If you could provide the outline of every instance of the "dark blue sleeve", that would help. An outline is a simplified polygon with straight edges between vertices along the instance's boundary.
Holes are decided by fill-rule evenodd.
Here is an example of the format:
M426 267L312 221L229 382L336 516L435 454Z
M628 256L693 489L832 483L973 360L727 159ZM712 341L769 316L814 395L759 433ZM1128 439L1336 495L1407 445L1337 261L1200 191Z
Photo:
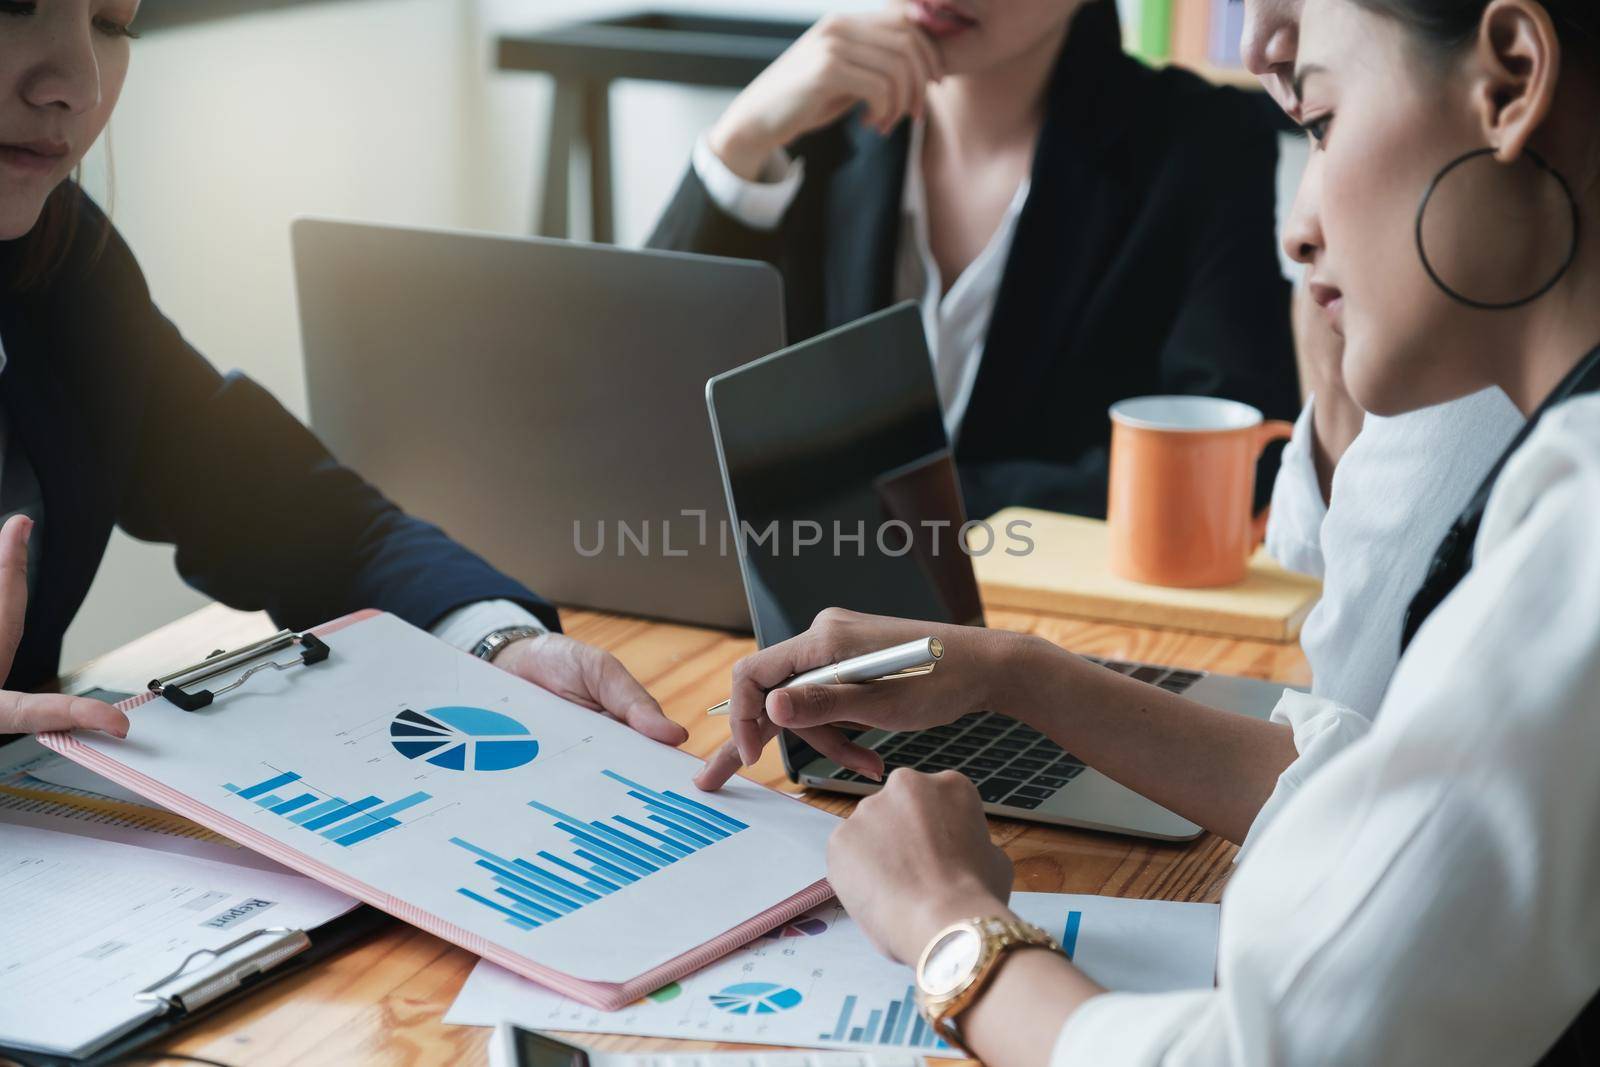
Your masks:
M485 599L505 599L522 605L553 629L560 629L554 607L449 538L440 528L406 514L354 472L340 465L315 436L257 384L241 374L222 375L202 357L152 303L141 272L126 245L113 233L94 268L96 292L108 295L104 308L114 316L117 359L136 361L137 372L127 378L140 395L125 398L136 411L119 491L116 520L132 537L175 544L178 570L190 585L227 605L246 610L267 610L282 627L304 628L361 608L381 608L425 629L456 608Z

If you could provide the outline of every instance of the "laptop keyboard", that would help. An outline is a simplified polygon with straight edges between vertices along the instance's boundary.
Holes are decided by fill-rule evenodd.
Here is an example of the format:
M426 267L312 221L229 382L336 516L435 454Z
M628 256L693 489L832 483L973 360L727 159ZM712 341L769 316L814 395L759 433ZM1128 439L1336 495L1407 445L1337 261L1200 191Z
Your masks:
M889 734L870 746L882 756L887 772L902 767L928 772L954 769L973 781L985 803L1029 810L1037 808L1085 770L1084 764L1038 731L992 710L970 713L947 725L924 731ZM1091 662L1174 693L1183 693L1205 675L1199 672L1085 656ZM871 783L870 779L843 768L830 775L833 781Z

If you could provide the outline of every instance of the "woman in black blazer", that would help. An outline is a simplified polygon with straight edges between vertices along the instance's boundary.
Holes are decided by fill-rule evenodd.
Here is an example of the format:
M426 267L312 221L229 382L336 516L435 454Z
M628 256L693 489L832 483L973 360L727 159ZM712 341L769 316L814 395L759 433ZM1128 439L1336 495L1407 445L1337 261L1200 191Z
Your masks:
M921 300L969 513L979 517L1014 503L1101 517L1106 504L1110 404L1132 395L1172 393L1225 396L1251 403L1270 417L1292 418L1299 407L1286 283L1275 250L1276 131L1269 102L1174 69L1150 70L1122 52L1114 0L894 1L879 15L825 18L745 91L697 147L693 165L651 239L652 246L772 262L785 276L789 336L797 341L907 298Z
M612 656L562 636L555 608L427 524L406 514L333 458L307 429L250 379L217 373L155 308L132 252L69 176L110 119L125 75L136 0L54 0L0 6L0 517L0 734L86 726L126 734L127 718L96 700L25 693L55 676L62 636L87 593L114 524L137 538L176 544L178 569L192 586L234 607L269 611L280 625L301 629L364 607L385 609L552 691L621 719L660 741L677 744L687 736Z

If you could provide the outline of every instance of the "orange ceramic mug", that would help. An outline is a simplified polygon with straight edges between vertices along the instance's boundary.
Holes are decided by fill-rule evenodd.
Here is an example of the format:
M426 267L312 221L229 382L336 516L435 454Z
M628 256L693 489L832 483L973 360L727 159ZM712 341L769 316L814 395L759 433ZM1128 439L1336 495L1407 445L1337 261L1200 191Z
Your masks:
M1249 557L1264 538L1267 513L1252 514L1256 464L1266 444L1290 437L1293 427L1286 421L1265 421L1259 409L1236 401L1198 396L1149 396L1122 401L1109 408L1113 423L1108 508L1110 570L1118 576L1149 584L1180 587L1224 586L1244 579Z

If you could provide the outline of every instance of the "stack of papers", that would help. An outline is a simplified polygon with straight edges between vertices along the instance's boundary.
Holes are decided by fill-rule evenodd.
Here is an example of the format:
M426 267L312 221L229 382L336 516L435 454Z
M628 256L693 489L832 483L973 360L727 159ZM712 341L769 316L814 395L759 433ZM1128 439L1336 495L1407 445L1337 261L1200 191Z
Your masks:
M522 979L490 963L480 961L446 1017L446 1022L489 1027L508 1021L524 1028L883 1052L898 1051L963 1058L928 1029L915 1010L911 970L882 957L836 902L815 910L708 967L617 1012L600 1012ZM1121 991L1158 992L1211 987L1214 983L1220 909L1215 905L1056 894L1015 893L1010 906L1019 916L1049 931L1087 975L1108 988Z
M0 900L6 905L7 938L0 954L0 1045L65 1056L86 1056L164 1011L159 1001L136 999L139 992L180 967L192 952L217 949L261 927L315 928L351 910L358 902L244 850L185 834L176 818L152 809L173 822L141 828L138 811L146 802L118 798L117 787L48 752L29 739L0 748ZM125 804L134 810L124 814L106 804Z

